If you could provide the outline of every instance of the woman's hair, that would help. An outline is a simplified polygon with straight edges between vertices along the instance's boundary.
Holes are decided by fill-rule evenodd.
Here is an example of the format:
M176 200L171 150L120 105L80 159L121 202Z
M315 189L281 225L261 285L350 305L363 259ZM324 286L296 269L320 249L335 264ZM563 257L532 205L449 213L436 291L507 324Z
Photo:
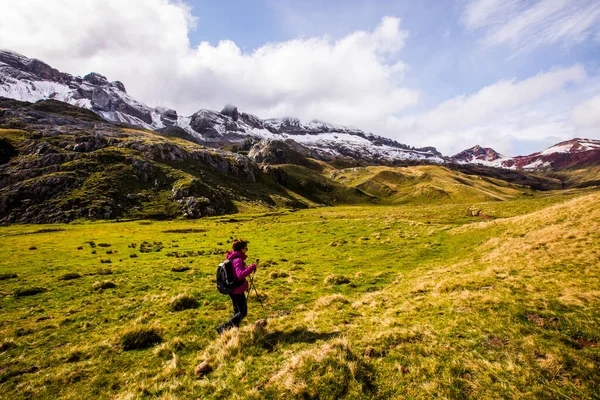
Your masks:
M246 248L249 242L244 240L236 239L234 239L232 243L232 249L235 251L240 251L245 248Z

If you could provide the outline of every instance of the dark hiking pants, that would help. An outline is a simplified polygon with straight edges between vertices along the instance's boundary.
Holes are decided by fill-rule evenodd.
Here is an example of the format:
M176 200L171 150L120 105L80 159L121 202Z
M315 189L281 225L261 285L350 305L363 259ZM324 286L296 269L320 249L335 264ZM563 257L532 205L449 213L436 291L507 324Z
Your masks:
M247 314L247 301L246 297L244 293L238 294L230 294L233 305L234 314L229 321L228 321L221 327L225 330L235 326L235 327L239 327L242 320Z

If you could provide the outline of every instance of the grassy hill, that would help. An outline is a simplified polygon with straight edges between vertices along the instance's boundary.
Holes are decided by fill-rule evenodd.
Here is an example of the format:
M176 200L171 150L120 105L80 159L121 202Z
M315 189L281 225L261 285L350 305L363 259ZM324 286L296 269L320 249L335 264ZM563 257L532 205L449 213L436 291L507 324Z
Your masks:
M570 190L523 197L516 188L463 176L467 187L452 193L453 181L443 170L415 167L399 176L374 168L341 178L357 184L375 180L401 193L405 179L416 179L460 197L463 190L481 193L482 202L402 202L404 194L388 196L398 205L359 205L205 218L197 221L144 221L0 227L0 305L3 315L0 325L0 389L7 398L256 398L474 398L597 398L600 366L599 331L600 314L599 265L600 194L593 190ZM251 294L248 316L241 328L218 338L213 328L230 317L229 299L215 292L214 269L235 236L250 239L250 257L262 259L255 281L265 308ZM492 220L472 215L472 206L496 217ZM205 374L199 378L194 369L203 364Z
M379 166L345 169L331 172L331 177L341 183L353 186L380 198L385 202L393 204L415 203L458 202L502 201L533 193L530 188L522 185L512 184L499 179L467 174L440 166L429 165L397 168Z

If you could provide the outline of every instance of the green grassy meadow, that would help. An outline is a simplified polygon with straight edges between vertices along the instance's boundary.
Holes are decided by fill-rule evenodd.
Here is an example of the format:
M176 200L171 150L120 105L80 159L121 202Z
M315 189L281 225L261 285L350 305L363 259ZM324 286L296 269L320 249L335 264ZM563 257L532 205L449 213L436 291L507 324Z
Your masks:
M131 399L144 398L177 399L200 398L396 399L600 398L600 285L600 193L594 188L541 193L481 202L344 206L231 215L188 221L87 222L47 225L13 225L0 228L0 398L20 399L91 398ZM241 327L218 338L214 328L231 316L230 300L216 291L213 274L233 238L249 239L249 261L262 260L254 281L265 307L251 293L248 314ZM132 336L148 346L127 351ZM205 365L203 377L196 367Z

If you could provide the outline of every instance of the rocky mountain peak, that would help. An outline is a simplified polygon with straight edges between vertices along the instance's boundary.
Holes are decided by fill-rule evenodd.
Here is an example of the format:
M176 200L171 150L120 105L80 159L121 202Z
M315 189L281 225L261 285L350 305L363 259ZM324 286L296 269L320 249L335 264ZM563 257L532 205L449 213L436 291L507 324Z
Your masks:
M236 106L231 104L227 104L221 111L221 115L222 114L229 117L233 119L233 121L237 121L239 117L239 113L237 108Z
M451 160L457 162L475 162L479 161L484 162L492 162L497 160L503 158L503 156L491 148L486 148L476 145L471 148L458 153L451 157Z
M109 84L109 82L107 78L99 73L91 72L83 77L84 82L88 82L93 85L100 86L105 86Z

